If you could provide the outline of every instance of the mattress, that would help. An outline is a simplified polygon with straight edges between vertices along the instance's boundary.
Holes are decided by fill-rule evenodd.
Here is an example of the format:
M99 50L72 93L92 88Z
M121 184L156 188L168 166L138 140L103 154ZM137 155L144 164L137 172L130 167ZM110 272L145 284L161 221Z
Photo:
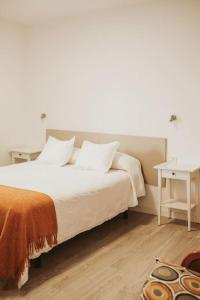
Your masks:
M129 174L125 171L119 170L111 170L105 174L95 171L81 170L72 165L67 165L63 167L59 167L34 161L25 163L17 164L0 168L0 184L5 185L42 192L50 196L54 202L58 226L58 243L61 243L84 231L88 230L108 220L131 207L136 206L138 202L133 185L131 182ZM18 286L22 286L28 279L28 267L24 273ZM43 252L51 250L46 247L40 252L35 254L32 258L39 256Z

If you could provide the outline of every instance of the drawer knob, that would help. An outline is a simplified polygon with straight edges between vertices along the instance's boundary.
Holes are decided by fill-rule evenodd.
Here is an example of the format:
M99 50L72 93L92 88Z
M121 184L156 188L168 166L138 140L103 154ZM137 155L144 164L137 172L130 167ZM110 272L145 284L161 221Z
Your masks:
M19 156L23 155L21 154L23 153L19 153Z
M173 177L175 174L173 171L172 173Z

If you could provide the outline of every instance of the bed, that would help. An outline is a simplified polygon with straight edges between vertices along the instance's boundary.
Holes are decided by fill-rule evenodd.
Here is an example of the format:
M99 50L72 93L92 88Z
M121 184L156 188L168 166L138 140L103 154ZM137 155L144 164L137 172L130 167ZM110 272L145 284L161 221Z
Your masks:
M4 167L0 168L0 181L2 185L42 192L48 195L53 199L55 207L58 226L58 243L61 243L82 232L101 224L107 220L112 218L120 213L125 211L130 207L136 206L139 203L133 193L129 176L125 171L117 170L112 170L105 174L93 171L88 171L78 170L73 166L58 167L40 163L36 161ZM28 279L28 272L26 270L20 280L19 284L20 288ZM45 248L41 251L36 253L32 258L39 256L42 252L47 252L50 248Z
M62 243L80 233L99 225L125 211L130 207L134 207L138 205L138 196L144 196L144 180L140 175L141 182L137 181L137 185L127 171L112 169L107 173L101 173L96 171L80 170L73 165L69 164L61 167L45 164L38 161L34 161L3 167L0 168L0 185L7 186L43 193L52 199L55 207L58 228L57 237L57 244ZM27 262L25 269L18 282L18 288L22 287L28 279L28 271L29 267ZM52 248L46 245L43 248L29 256L29 260L40 256L42 253L50 251Z

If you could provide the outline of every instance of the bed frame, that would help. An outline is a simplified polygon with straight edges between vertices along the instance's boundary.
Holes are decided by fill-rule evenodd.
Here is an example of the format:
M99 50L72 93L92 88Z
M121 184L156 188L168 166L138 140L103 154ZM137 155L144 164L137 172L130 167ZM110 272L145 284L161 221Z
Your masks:
M144 177L146 184L153 185L157 185L157 177L156 172L153 168L156 164L162 163L166 161L167 141L165 138L160 138L146 137L123 135L102 133L86 132L72 131L52 129L47 129L46 134L46 140L50 136L63 140L72 138L74 136L76 137L75 146L80 147L83 141L87 140L98 143L106 143L116 141L120 141L120 146L119 151L123 152L133 156L139 159L141 163ZM40 268L42 264L42 255L32 261L32 265L36 268ZM128 210L122 214L124 219L128 219Z
M42 258L43 254L42 253L39 257L34 259L30 260L31 266L35 268L41 268L42 266ZM123 212L122 215L124 220L128 220L128 210L127 210Z

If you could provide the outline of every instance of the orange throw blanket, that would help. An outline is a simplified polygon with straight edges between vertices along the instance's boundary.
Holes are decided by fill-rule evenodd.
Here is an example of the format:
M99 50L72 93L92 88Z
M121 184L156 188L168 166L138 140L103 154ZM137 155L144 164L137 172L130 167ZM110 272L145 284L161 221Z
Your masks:
M13 281L17 283L20 277L23 273L29 257L31 255L36 251L38 251L46 245L52 246L57 244L57 222L55 209L53 201L48 195L34 191L26 190L0 185L0 277L3 281L8 282Z

